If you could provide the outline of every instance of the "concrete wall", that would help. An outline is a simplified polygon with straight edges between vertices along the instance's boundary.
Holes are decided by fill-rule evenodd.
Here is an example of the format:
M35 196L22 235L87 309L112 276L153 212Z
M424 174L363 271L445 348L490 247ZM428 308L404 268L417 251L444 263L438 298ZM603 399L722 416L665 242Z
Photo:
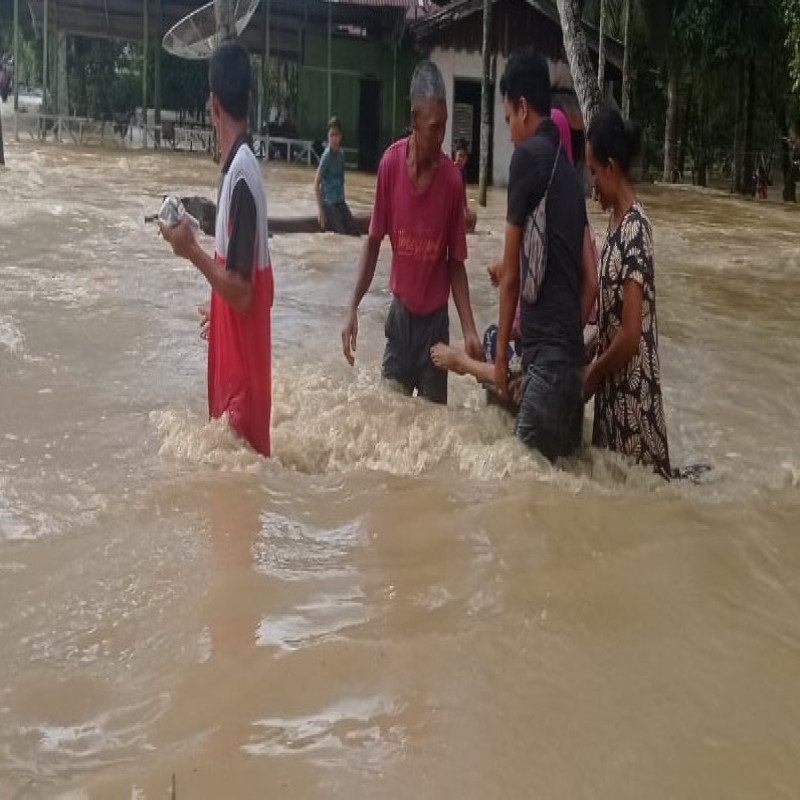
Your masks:
M482 76L482 58L479 52L456 51L448 49L434 48L430 54L430 58L439 68L443 75L447 92L447 100L449 113L444 145L444 150L449 153L453 149L452 118L454 83L455 79L473 79L480 80ZM496 68L496 80L494 96L493 157L492 182L495 186L506 186L508 181L508 171L513 149L504 115L503 100L499 93L499 80L503 73L507 60L498 54ZM551 84L556 88L572 89L572 81L568 66L563 63L550 62Z

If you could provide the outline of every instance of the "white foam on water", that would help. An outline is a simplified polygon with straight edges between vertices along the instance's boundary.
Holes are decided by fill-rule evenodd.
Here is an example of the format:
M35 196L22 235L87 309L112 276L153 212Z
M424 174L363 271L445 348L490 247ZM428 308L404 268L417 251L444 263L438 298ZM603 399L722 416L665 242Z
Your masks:
M112 753L121 758L131 758L151 747L146 731L164 713L169 703L169 697L163 694L128 705L123 705L88 719L65 725L42 722L20 727L19 736L33 745L29 756L40 763L45 762L57 768L62 764L72 771L77 767L92 768ZM21 767L25 759L19 759Z
M24 336L15 321L11 317L0 316L0 347L15 355L22 352L24 343Z
M168 410L150 412L150 420L160 437L159 455L164 459L182 462L193 466L210 465L223 471L244 472L257 472L266 468L267 462L233 433L228 424L227 417L209 421L202 419L190 410L178 411Z
M272 459L263 459L229 429L225 418L206 421L190 410L166 410L151 412L150 418L160 438L159 454L162 458L196 466L207 465L223 471L259 473L281 468L310 475L349 474L363 470L416 478L443 469L479 481L529 478L575 494L589 487L596 491L677 491L678 483L668 484L647 468L635 465L618 454L585 446L578 456L554 465L515 439L512 418L499 407L486 407L482 390L463 383L451 389L450 407L440 407L417 398L407 398L381 382L378 375L367 369L356 369L351 380L280 363L273 373ZM721 472L703 481L719 483ZM586 442L591 436L587 426L583 434Z
M46 488L34 488L31 478L23 478L18 476L0 477L0 542L36 541L68 532L76 526L90 524L107 508L108 497L98 491L87 481L79 475L58 471L51 476L58 482Z
M318 711L294 717L276 717L259 720L253 723L254 731L249 742L240 748L248 755L274 757L309 754L315 763L337 766L348 763L356 769L370 771L384 767L386 763L401 754L407 738L405 726L400 721L404 708L399 701L379 696L344 699Z
M309 600L294 607L291 613L268 615L261 619L256 632L256 645L260 647L272 647L284 653L345 637L346 632L369 621L372 616L365 602L363 592L355 585L350 590L336 594L313 595Z

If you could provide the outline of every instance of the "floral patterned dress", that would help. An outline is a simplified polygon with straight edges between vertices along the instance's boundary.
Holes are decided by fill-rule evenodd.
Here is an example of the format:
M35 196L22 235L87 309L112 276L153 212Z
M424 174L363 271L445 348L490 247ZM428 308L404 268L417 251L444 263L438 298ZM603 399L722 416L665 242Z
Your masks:
M656 313L652 228L642 206L637 200L628 211L617 229L608 233L600 258L599 275L599 335L598 356L608 348L621 327L623 307L623 286L626 280L634 280L643 287L642 325L639 351L623 369L605 378L598 387L595 397L593 444L625 454L669 478L671 474L661 388Z

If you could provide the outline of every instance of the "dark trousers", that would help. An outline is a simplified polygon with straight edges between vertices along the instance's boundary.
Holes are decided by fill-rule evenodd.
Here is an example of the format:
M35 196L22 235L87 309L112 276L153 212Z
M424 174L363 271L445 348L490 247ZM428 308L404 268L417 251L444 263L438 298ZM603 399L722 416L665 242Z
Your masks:
M582 397L583 369L558 348L548 347L539 351L524 373L522 393L516 428L517 437L530 447L538 450L550 461L573 454L581 445L584 406Z
M447 405L447 373L436 368L431 360L430 349L434 344L441 343L449 344L449 318L447 305L427 315L416 315L409 311L399 299L393 298L385 326L386 344L382 366L382 378L398 383L406 394L411 395L416 391L421 396L434 402Z
M325 217L325 231L346 235L355 236L360 236L360 231L346 202L342 202L329 205L323 203L323 209Z

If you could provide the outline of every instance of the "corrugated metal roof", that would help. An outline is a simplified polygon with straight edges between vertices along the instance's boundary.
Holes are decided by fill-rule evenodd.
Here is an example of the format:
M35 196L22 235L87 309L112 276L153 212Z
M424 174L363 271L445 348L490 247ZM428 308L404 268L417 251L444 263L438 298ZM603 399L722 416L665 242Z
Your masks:
M434 5L427 14L421 15L411 24L412 33L419 39L429 39L441 34L443 30L482 11L483 0L456 0L448 5L441 7ZM530 8L561 28L561 22L556 0L521 0ZM623 45L617 38L606 35L606 55L609 62L621 70L623 55ZM588 45L595 53L598 49L599 32L596 26L583 21L582 25L587 38ZM492 0L493 5L498 5L501 0Z
M351 5L373 7L404 8L408 10L416 10L427 13L438 9L431 0L323 0L323 2L340 4L341 5Z
M406 19L411 22L418 22L439 11L439 7L431 0L322 0L322 3L376 8L406 9Z

